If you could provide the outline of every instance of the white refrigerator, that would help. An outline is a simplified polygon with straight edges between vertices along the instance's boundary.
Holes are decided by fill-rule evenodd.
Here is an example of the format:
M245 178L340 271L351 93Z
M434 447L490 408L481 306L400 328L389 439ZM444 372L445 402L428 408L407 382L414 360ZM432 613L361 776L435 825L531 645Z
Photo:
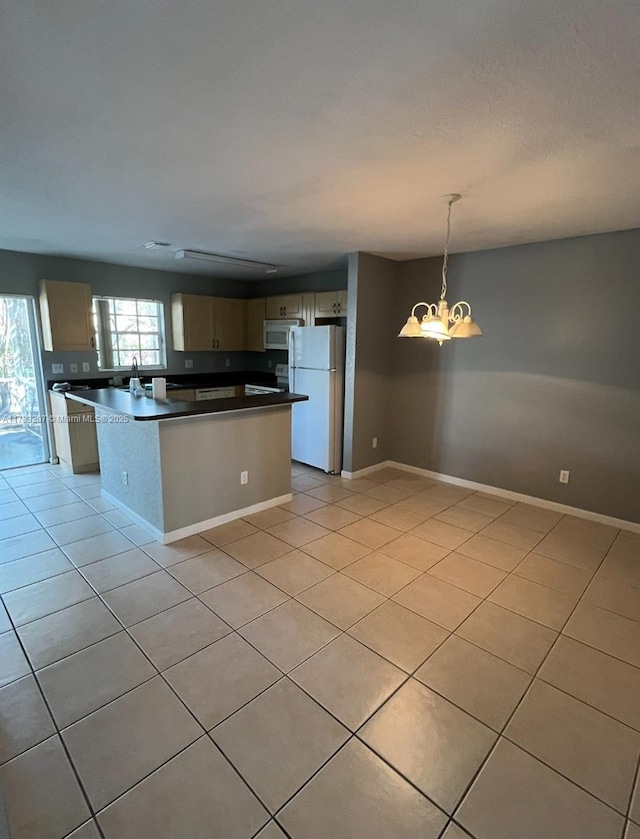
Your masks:
M293 404L292 409L292 456L294 460L316 467L330 473L339 473L342 466L345 334L344 327L330 326L294 327L289 332L289 391L309 396L309 401Z

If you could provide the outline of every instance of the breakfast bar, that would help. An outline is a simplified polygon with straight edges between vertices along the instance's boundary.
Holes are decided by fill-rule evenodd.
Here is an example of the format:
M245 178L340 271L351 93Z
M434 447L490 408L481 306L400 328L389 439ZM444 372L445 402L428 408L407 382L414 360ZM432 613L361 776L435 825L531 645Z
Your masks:
M163 401L134 396L127 392L113 388L67 393L68 398L90 406L94 409L102 477L102 495L160 542L169 543L226 522L291 500L290 470L291 454L291 408L294 403L307 400L306 396L289 393L254 394L207 401L189 402L169 398Z

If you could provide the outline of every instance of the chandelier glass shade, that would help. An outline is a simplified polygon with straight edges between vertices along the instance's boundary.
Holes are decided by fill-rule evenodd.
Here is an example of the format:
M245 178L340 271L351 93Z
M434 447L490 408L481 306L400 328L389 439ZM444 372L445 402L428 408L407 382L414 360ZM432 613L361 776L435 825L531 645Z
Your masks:
M442 271L442 284L440 300L436 303L418 302L412 307L411 314L397 336L403 338L430 338L442 345L444 341L454 338L469 338L482 336L482 332L473 319L470 304L465 301L456 302L450 309L446 300L447 286L448 253L450 237L451 206L462 197L458 193L442 196L448 205L446 237ZM423 307L426 309L419 321L416 312Z

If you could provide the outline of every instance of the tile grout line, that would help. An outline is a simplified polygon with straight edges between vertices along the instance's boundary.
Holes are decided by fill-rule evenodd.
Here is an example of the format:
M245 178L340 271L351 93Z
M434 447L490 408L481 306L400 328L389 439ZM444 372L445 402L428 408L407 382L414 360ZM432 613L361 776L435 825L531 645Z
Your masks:
M12 617L8 615L24 656L30 669L30 674L34 681L41 698L46 708L54 728L54 734L49 737L56 737L60 743L65 754L66 758L75 778L91 817L94 821L94 811L86 789L72 759L46 696L38 679L26 651L16 630ZM11 760L15 759L27 753L30 749L35 748L51 738L47 737L45 739L14 756ZM101 839L106 839L99 825L98 829ZM72 832L86 822L85 818L80 824L73 828ZM10 762L9 760L3 766Z
M540 663L527 690L517 704L509 716L502 730L505 731L517 713L530 691L532 686L537 678L539 673L552 651L558 643L558 639L563 635L561 629L556 638ZM465 789L456 806L453 811L452 818L456 815L472 788L480 774L488 762L504 735L500 734L497 739L495 744L477 770L470 782ZM581 789L576 783L555 769L548 767L554 772ZM591 793L589 795L616 813L617 811L612 808L605 802L603 802ZM570 619L578 604L574 608L563 625L563 629ZM532 755L535 761L540 759ZM604 556L599 566L604 562ZM521 747L516 744L517 749ZM508 742L513 742L509 739ZM539 761L545 765L542 761ZM577 697L572 698L577 699Z
M412 671L414 672L411 674L403 681L402 685L397 688L400 689L400 687L405 684L407 683L405 682L409 681L407 680L413 676L413 674L414 673L418 670L417 669L420 669L418 668L422 666L422 664L421 664L417 666L419 667L417 668L416 669L416 670ZM454 634L451 631L447 630L449 632L449 636L448 634L447 637L444 639L443 640L441 643L443 643L452 635L450 634ZM552 646L547 654L548 655L551 651L555 645L556 641L557 643L557 637L556 640ZM385 601L384 599L383 603L391 599L391 597L387 596L385 596ZM340 630L341 634L347 634L348 632L348 630ZM339 572L343 569L337 570L332 568L333 572L336 573L341 573ZM258 573L255 570L255 569L248 568L247 570L250 571L254 571L254 573ZM533 678L532 676L532 682L537 676L537 671L535 675L534 676ZM483 598L481 598L481 602L486 599L487 596L488 598L488 595ZM125 631L129 632L128 631L128 628L126 627L124 627ZM286 594L290 597L292 596L287 594L289 593L288 592L283 592ZM285 678L289 678L287 674L285 674ZM198 596L199 595L194 595L195 597L199 599ZM431 654L432 656L435 652L435 649ZM545 661L546 660L546 656L545 655L545 660L544 658L542 663L544 663L544 659ZM509 574L513 572L507 572L507 577L508 575ZM424 573L428 573L429 568L428 570L427 568L427 572L422 572ZM374 609L374 610L371 611L374 611L376 609L375 608L379 608L378 607L374 607ZM290 599L296 599L295 596L292 598ZM582 596L579 599L578 597L578 601L580 601ZM568 621L571 616L572 615L570 615L568 619L567 619ZM232 628L232 631L234 631L234 632L238 630L234 630ZM319 706L324 708L324 706L321 705ZM85 499L81 499L85 501L87 500ZM402 532L400 532L400 535L402 535ZM167 570L165 567L163 570ZM298 592L299 595L302 592ZM381 654L377 653L375 654L379 655ZM430 656L426 659L424 660L428 660L428 659ZM377 709L376 711L373 713L377 713ZM162 566L158 566L161 568L162 568ZM378 605L383 605L382 603ZM386 700L385 701L385 702L389 700L388 699ZM193 594L191 591L190 594ZM382 655L381 658L384 658ZM349 740L345 741L348 742L349 742ZM374 550L376 549L372 549L370 550ZM170 571L167 573L171 573ZM420 577L416 578L416 579L420 579L418 578ZM144 578L140 578L138 579L142 579ZM367 584L363 584L361 585L365 585ZM377 651L373 651L374 653ZM394 771L398 771L396 770L394 769ZM523 560L521 561L524 561L524 557ZM465 591L464 589L461 590ZM381 594L380 592L377 593ZM202 604L205 605L206 607L206 604ZM316 653L311 654L313 655ZM316 701L317 703L317 700L313 700ZM505 725L508 724L507 722ZM420 794L424 795L423 793ZM216 614L215 611L214 614ZM338 629L340 629L339 626ZM540 665L541 667L542 665L542 664ZM312 699L314 698L312 697L311 697ZM373 715L372 713L371 717ZM183 560L186 561L188 560ZM482 560L477 560L480 561ZM330 567L332 566L327 566ZM344 566L347 567L349 566ZM346 576L348 575L343 575ZM122 584L125 585L127 584ZM202 591L201 594L203 593ZM479 603L478 606L480 605ZM162 610L165 611L167 610ZM357 620L356 623L358 622ZM339 637L341 636L336 636ZM331 639L334 640L336 639ZM332 642L327 642L330 643ZM300 665L295 665L298 666ZM384 702L383 705L385 704ZM365 724L364 722L363 725ZM465 794L466 796L466 791ZM391 506L390 504L389 506ZM117 529L119 529L118 527ZM469 538L471 538L470 536ZM138 547L137 545L136 547ZM533 548L532 550L534 550ZM442 561L441 559L440 561ZM80 573L82 573L81 571ZM533 582L535 582L534 580ZM202 602L201 600L200 602ZM288 602L287 600L286 602ZM171 608L170 606L169 608ZM210 608L209 606L208 608ZM212 609L211 611L213 611ZM362 617L361 619L363 619ZM349 628L351 628L350 626ZM350 635L349 637L351 637ZM244 640L246 640L245 638ZM306 658L305 660L307 660ZM540 669L539 667L538 669ZM161 673L160 675L162 675ZM279 679L278 681L280 681ZM299 685L298 687L300 687ZM251 699L250 701L252 701ZM454 704L453 702L452 704ZM574 783L573 781L572 783ZM296 792L295 794L297 794ZM565 624L566 626L566 623ZM455 630L454 631L455 633ZM135 642L135 639L134 640Z

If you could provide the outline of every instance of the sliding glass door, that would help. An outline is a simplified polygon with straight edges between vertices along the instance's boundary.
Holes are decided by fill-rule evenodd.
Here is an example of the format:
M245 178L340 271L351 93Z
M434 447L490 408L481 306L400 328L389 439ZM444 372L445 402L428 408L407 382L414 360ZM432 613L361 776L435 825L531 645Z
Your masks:
M33 297L0 295L0 470L42 463L48 459L47 429L45 419L44 396L41 378Z

